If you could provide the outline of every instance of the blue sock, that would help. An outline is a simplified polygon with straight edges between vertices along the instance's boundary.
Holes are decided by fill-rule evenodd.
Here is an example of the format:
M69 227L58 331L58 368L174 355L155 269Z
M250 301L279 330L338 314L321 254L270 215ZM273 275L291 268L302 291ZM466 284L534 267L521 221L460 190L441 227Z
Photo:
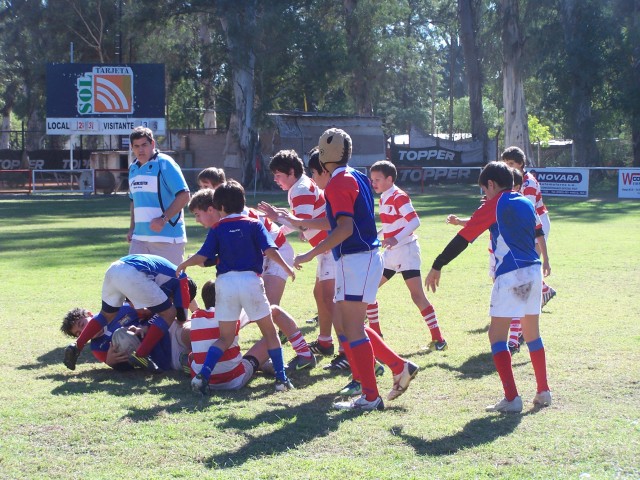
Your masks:
M211 374L217 363L224 353L222 350L214 345L212 345L209 349L205 358L205 360L200 372L203 378L208 382Z
M269 349L268 352L273 364L276 379L282 381L286 381L287 378L284 367L283 351L281 347L276 349Z

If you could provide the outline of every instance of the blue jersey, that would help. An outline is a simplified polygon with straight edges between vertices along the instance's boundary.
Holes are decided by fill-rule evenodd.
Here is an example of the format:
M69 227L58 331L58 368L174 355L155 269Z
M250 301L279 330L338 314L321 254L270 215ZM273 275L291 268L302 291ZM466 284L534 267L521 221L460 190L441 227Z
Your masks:
M118 311L114 319L105 327L101 336L91 339L90 346L92 352L97 359L102 362L106 362L106 355L111 345L112 335L117 329L122 327L126 328L132 326L140 327L145 322L141 322L136 311L129 304L124 304ZM171 340L169 335L164 335L159 342L152 350L150 354L151 357L162 370L171 370Z
M170 156L161 153L157 154L142 166L137 160L129 166L129 197L133 201L134 217L135 221L133 239L141 241L173 243L185 243L187 239L183 215L181 210L175 217L169 219L160 232L151 231L150 224L151 220L161 216L180 192L190 191L179 166Z
M213 261L218 255L217 274L220 275L232 271L253 271L260 275L263 270L263 252L269 248L278 248L262 223L258 220L238 214L225 216L215 227L210 229L203 245L197 253Z
M535 249L536 228L540 228L533 204L527 198L516 192L505 190L483 204L475 211L464 228L460 230L459 235L471 242L489 228L491 235L491 243L496 261L496 277L514 270L541 263L540 259Z
M369 179L362 173L350 167L340 167L333 172L332 177L325 188L326 210L327 215L332 231L337 225L337 217L344 215L353 218L353 234L332 250L335 260L339 259L342 255L370 251L376 249L381 245L377 237L377 229L375 219L375 210L372 190Z
M176 277L176 265L162 257L156 255L146 254L133 254L121 258L120 261L131 266L144 273L158 285L168 297L173 299L173 302L176 308L188 308L190 301L189 287L186 274L182 272L179 277Z

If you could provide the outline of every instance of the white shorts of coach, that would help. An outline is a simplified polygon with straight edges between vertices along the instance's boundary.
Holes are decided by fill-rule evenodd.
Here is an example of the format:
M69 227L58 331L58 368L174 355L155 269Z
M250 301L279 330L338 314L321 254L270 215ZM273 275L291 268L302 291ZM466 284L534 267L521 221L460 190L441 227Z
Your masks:
M500 317L521 318L527 315L539 315L541 310L542 274L541 266L538 264L515 270L499 276L495 279L491 295L490 315L494 317Z
M367 303L372 303L375 301L379 284L383 273L383 262L381 253L377 249L372 251L343 255L336 262L336 273L334 302L345 301L357 301Z
M256 321L270 314L270 305L266 297L263 279L254 272L250 271L231 271L218 276L215 283L216 293L216 305L215 314L218 321L238 321L243 308L250 321Z
M268 275L275 276L288 281L288 274L279 264L265 256L263 263L263 276ZM278 248L278 250L283 259L291 266L293 265L294 251L291 245L287 241L283 246Z
M383 252L384 268L399 272L410 270L420 270L421 264L421 252L417 239L408 243L390 248L386 248Z
M102 288L102 301L111 306L118 308L122 305L127 297L135 308L145 308L157 306L165 302L168 298L167 296L157 284L145 274L139 271L132 266L117 260L108 269L105 275Z

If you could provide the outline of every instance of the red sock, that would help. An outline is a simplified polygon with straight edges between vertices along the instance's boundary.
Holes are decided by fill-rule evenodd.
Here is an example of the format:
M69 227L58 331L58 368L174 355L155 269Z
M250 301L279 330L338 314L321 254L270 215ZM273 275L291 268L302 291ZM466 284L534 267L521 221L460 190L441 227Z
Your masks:
M340 344L347 359L349 363L352 374L352 379L356 381L360 382L360 378L361 378L359 373L358 366L355 361L350 345L348 341L344 335L340 335L339 338Z
M309 358L311 357L311 352L305 339L299 329L294 334L289 337L288 338L290 342L292 347L296 353L298 355Z
M520 318L512 318L510 323L509 336L509 344L519 345L519 339L521 331L521 322Z
M362 391L365 396L367 401L374 401L379 397L379 393L375 377L374 366L374 358L372 346L370 340L366 337L349 345L353 354L354 360L360 373L360 382L362 387Z
M160 328L157 325L151 324L140 346L136 350L136 355L141 357L145 357L149 355L151 351L164 335L166 333Z
M380 337L375 331L368 327L364 328L371 342L375 358L379 359L383 363L389 367L395 375L402 373L405 361L394 352Z
M508 401L512 401L518 394L514 379L511 361L511 355L508 349L506 349L493 354L493 358L495 366L501 380L504 389L505 397Z
M87 343L97 334L103 329L105 325L101 324L99 320L95 317L90 320L84 328L79 336L76 341L76 345L79 350L82 350Z
M550 390L547 382L546 357L544 347L534 351L530 351L530 356L536 380L537 386L537 393Z
M379 319L379 309L377 300L373 303L367 305L366 315L369 323L369 327L375 331L378 335L383 336L380 328Z
M436 314L434 309L432 305L430 305L424 309L420 312L430 331L433 341L443 342L443 339L439 327Z

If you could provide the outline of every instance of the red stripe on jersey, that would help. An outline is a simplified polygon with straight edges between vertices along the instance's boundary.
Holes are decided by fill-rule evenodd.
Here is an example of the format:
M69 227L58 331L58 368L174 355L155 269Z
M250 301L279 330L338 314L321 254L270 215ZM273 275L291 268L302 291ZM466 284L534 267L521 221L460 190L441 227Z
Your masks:
M221 362L231 360L237 357L240 353L240 349L239 345L234 347L231 347L225 351L219 360ZM202 352L193 352L193 358L194 362L200 365L204 364L208 351Z
M211 375L209 382L211 384L220 384L224 383L229 382L239 377L245 373L245 369L244 365L241 361L235 368L227 372L219 374L215 374Z

